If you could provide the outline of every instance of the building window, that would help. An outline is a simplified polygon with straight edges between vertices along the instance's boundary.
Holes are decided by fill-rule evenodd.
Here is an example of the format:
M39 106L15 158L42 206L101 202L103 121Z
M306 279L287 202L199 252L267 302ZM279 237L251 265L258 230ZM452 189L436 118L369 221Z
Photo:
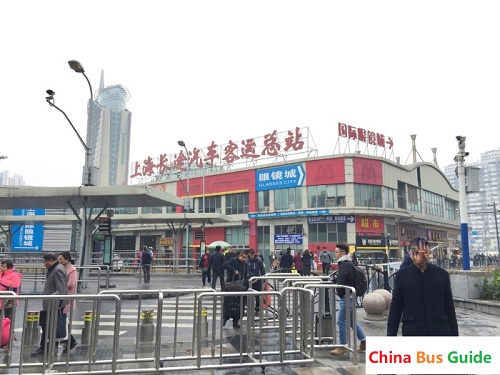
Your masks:
M331 207L344 206L346 205L345 198L345 184L341 184L337 185L325 185L307 186L308 208L323 207Z
M355 206L372 207L382 207L382 199L381 186L369 185L354 184L354 196Z
M394 189L389 188L385 187L384 190L384 204L385 208L394 208Z
M302 190L301 186L296 188L274 190L274 210L290 210L302 208Z
M231 227L226 229L226 241L234 248L239 250L244 249L249 249L249 227Z
M269 212L270 210L270 206L269 191L267 190L265 191L259 191L257 192L258 210L259 212L264 211Z
M265 248L269 248L269 244L271 243L270 236L270 227L268 226L260 226L258 227L257 228L257 242L259 249Z
M161 214L162 212L162 207L141 207L141 213L144 214Z
M397 200L398 198L398 208L402 209L406 209L407 208L406 195L406 185L404 182L400 181L398 181Z
M457 216L458 210L458 202L453 201L446 199L445 200L445 214L447 219L456 220L458 215Z
M437 194L428 191L424 191L425 213L433 216L444 217L443 197Z
M347 242L347 224L309 224L308 228L309 228L308 236L309 238L309 243L324 243L328 242L332 243L343 242Z
M203 213L221 213L221 196L212 196L204 198L206 207L204 211L203 202L203 198L197 198L198 202L199 212Z
M242 193L236 194L226 195L226 206L225 211L226 215L244 214L249 212L249 193Z
M422 212L420 196L420 189L416 187L411 185L407 185L408 208L408 209L417 212Z

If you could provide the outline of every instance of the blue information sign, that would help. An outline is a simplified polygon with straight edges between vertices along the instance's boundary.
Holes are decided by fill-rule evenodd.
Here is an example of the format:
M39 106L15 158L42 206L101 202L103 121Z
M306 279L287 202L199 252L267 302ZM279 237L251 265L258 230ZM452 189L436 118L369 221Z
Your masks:
M29 219L26 219L26 223L23 225L16 224L12 225L12 242L11 251L42 251L44 234L44 224L39 224L29 223ZM14 216L32 216L45 215L45 209L16 209L12 211Z
M302 234L275 234L274 237L274 244L302 244L303 238Z
M279 217L301 216L316 215L326 215L330 212L327 208L323 210L308 210L286 211L276 212L254 213L249 213L247 218L256 219L263 219Z
M325 215L323 216L308 216L307 218L308 224L333 224L354 223L356 218L352 215Z
M305 176L305 172L301 164L291 165L278 167L259 170L256 171L256 191L262 191L278 189L292 188L302 186Z

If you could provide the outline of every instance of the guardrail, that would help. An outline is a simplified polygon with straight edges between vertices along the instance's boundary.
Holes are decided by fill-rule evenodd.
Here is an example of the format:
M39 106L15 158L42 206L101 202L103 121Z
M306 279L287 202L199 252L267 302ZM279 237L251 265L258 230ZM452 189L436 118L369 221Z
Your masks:
M82 273L83 277L78 282L78 289L87 288L87 284L95 286L97 295L102 289L109 289L110 285L110 271L109 266L74 266L78 270L82 269L88 271ZM46 267L25 265L16 265L15 270L23 275L22 282L20 287L25 293L28 283L33 287L32 291L36 293L39 291L43 291L43 285L45 282L47 270ZM97 275L97 277L91 277L91 275Z
M330 283L315 283L300 279L289 274L279 275L269 275L268 280L279 285L279 290L248 291L242 292L217 292L212 289L199 289L129 290L103 291L99 294L57 295L26 295L0 294L0 301L14 298L21 303L14 307L11 334L16 330L22 333L17 335L18 341L10 341L8 351L0 354L0 372L16 371L20 373L33 372L68 374L103 374L159 373L237 368L261 367L306 364L314 361L314 349L320 347L315 341L318 337L313 328L315 316L319 313L316 292L318 288L341 288ZM85 312L85 321L71 314L68 320L68 334L78 336L80 325L89 339L81 340L76 351L58 356L51 351L55 343L56 305L61 299L91 303L91 308ZM28 330L36 327L30 319L40 308L42 300L49 300L46 353L41 357L34 358L29 355L29 348L36 344L29 340ZM224 311L225 297L236 296L240 299L241 312L246 311L242 328L231 332L233 346L228 347L221 311ZM133 311L137 317L129 336L122 339L122 300L135 294L138 299ZM15 321L16 309L25 317L22 324ZM284 277L304 284L290 286ZM146 294L156 296L152 306L151 299L143 303ZM165 314L173 318L174 323L166 323ZM347 290L346 298L356 297ZM110 336L103 336L104 329L108 330ZM274 306L269 303L260 305L265 301L274 301ZM123 353L134 353L131 357Z

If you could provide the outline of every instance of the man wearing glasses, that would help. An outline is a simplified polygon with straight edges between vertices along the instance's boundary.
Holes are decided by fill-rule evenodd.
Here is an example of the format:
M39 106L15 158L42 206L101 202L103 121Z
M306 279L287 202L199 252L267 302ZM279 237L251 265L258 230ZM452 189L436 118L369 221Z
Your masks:
M402 336L459 336L458 328L449 275L447 271L435 266L427 261L432 257L427 240L420 238L410 241L410 250L412 262L410 266L402 268L396 273L394 287L387 325L387 336L397 336L400 322L402 321Z

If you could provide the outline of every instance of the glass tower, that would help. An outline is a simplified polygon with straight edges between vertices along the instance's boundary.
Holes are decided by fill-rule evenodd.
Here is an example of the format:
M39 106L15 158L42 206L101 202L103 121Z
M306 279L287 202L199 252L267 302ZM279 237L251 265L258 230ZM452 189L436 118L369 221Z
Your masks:
M130 147L131 113L126 107L126 103L130 98L130 93L123 85L104 86L104 74L102 70L99 90L95 94L93 102L89 102L90 116L89 126L87 130L87 144L91 150L89 165L96 168L92 173L98 177L93 179L94 183L99 186L128 185Z

